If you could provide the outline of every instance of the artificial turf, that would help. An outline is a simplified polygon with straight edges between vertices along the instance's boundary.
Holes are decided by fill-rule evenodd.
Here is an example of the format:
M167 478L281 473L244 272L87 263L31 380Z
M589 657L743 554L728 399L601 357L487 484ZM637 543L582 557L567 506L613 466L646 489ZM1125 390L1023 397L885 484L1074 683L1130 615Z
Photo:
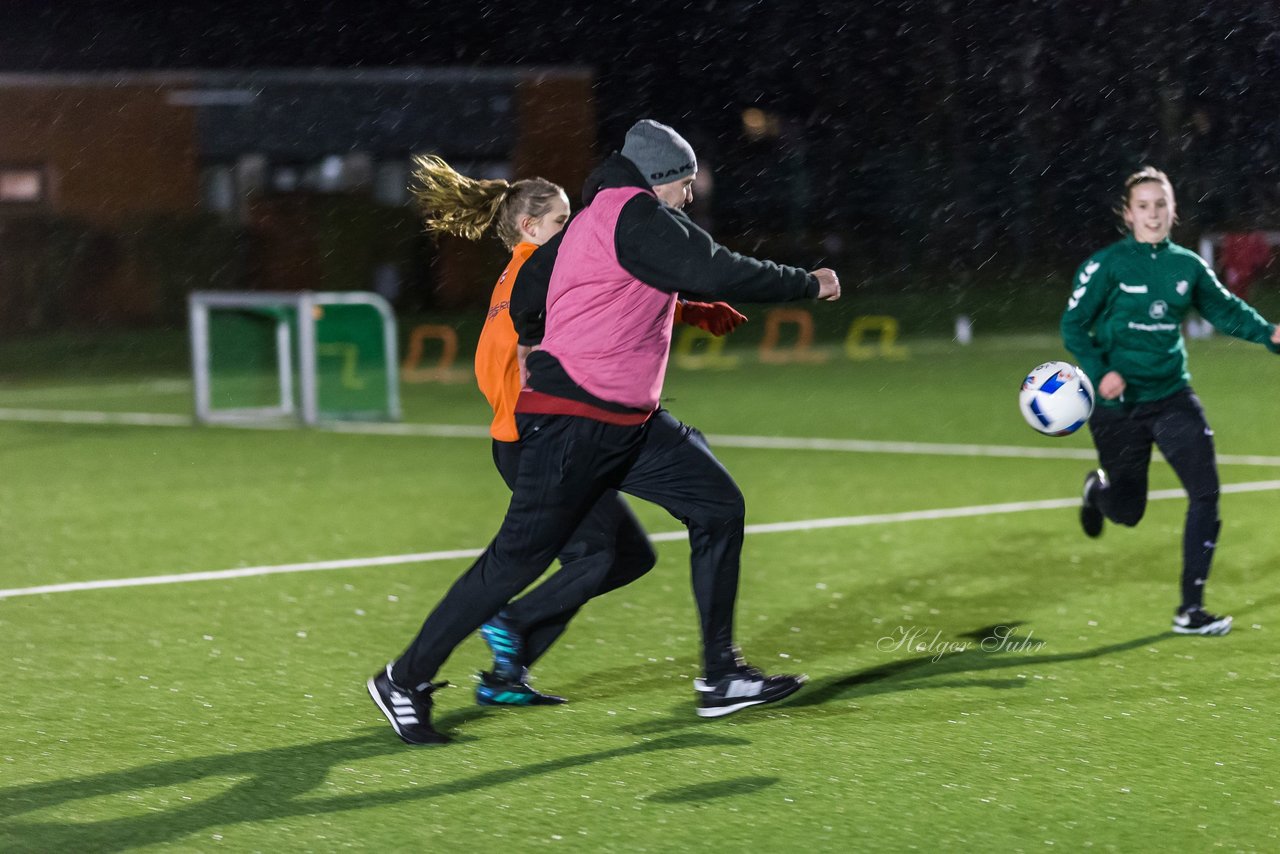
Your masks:
M1224 526L1207 604L1236 616L1226 638L1177 637L1167 630L1177 596L1182 500L1153 501L1141 526L1083 539L1070 507L748 534L738 608L738 637L749 660L769 670L808 672L812 682L787 702L705 722L692 713L698 644L685 541L659 542L659 566L636 584L589 604L535 671L538 686L572 699L561 708L482 709L473 705L471 676L489 661L478 637L463 643L440 674L459 686L439 694L437 724L456 738L447 747L409 748L397 740L366 695L363 680L404 646L467 560L451 559L1 598L0 851L494 849L654 851L1178 849L1280 849L1274 708L1280 702L1277 489L1223 495ZM0 589L483 547L496 528L507 497L483 439L0 420ZM849 439L1089 450L1088 438L1043 439L1021 423L1014 397L1027 368L1064 355L1054 338L1004 338L959 345L910 339L907 359L852 362L833 349L826 365L758 365L747 352L735 371L672 369L667 406L711 436ZM1072 498L1088 461L928 453L726 447L717 452L745 492L749 525ZM1224 455L1280 456L1274 359L1260 348L1219 340L1192 343L1194 379ZM83 375L67 370L0 383L0 409L189 413L182 366L160 374L126 369ZM485 425L484 401L467 384L405 387L407 422ZM1274 481L1280 464L1222 464L1224 484ZM680 529L661 509L637 507L653 533ZM1166 465L1155 462L1152 489L1177 487Z

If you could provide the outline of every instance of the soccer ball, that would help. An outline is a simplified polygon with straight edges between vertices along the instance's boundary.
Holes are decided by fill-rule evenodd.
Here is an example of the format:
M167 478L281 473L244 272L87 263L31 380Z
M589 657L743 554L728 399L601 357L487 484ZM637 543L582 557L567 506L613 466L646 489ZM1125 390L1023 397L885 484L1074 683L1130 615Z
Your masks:
M1019 396L1019 407L1028 424L1037 431L1050 436L1064 436L1073 433L1086 422L1093 410L1095 395L1091 382L1081 369L1063 361L1052 361L1038 366L1029 372L1022 384Z

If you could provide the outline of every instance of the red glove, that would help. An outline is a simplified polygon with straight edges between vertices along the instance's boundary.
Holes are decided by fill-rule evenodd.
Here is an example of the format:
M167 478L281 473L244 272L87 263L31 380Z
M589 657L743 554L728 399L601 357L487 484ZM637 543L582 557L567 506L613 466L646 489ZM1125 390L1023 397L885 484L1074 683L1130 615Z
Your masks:
M725 302L708 303L688 301L683 301L679 303L681 311L680 318L681 322L698 327L718 337L726 335L743 323L747 321L747 317L737 311Z

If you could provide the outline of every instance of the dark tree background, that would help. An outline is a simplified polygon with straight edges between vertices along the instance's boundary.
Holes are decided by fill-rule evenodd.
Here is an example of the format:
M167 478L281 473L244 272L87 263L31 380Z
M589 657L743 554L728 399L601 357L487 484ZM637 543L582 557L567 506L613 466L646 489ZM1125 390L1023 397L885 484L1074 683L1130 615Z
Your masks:
M374 3L216 0L200 4L13 0L0 4L0 69L9 70L438 65L587 65L596 71L602 148L615 147L633 119L647 115L674 124L692 140L716 178L715 204L707 213L723 231L746 236L782 233L826 252L863 265L864 274L941 270L966 278L982 271L1072 262L1117 233L1111 210L1124 175L1149 162L1170 171L1179 194L1183 241L1207 229L1275 227L1280 219L1280 7L1269 0L970 0L839 2L828 0L749 0L505 2L390 0ZM742 111L752 106L774 116L771 132L756 140L743 133Z

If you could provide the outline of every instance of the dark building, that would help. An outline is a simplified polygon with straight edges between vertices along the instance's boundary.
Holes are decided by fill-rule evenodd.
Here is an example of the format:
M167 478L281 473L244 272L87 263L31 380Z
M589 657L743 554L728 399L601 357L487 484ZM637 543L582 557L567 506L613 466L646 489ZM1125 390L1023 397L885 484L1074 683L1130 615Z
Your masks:
M10 244L9 261L0 261L0 315L9 315L9 326L39 326L58 319L143 320L156 316L166 288L147 273L173 277L173 264L158 263L193 241L232 246L243 263L209 273L229 285L256 288L418 289L416 302L447 306L466 301L473 287L469 257L485 249L452 242L442 244L429 273L413 270L407 245L419 232L406 192L412 155L435 152L472 176L507 178L538 174L569 187L579 186L593 163L596 127L591 72L580 68L398 69L367 70L286 70L0 74L0 244ZM84 263L73 271L61 245L70 242ZM52 244L43 257L35 245L41 236ZM186 278L200 278L195 264ZM220 283L196 280L197 288Z

